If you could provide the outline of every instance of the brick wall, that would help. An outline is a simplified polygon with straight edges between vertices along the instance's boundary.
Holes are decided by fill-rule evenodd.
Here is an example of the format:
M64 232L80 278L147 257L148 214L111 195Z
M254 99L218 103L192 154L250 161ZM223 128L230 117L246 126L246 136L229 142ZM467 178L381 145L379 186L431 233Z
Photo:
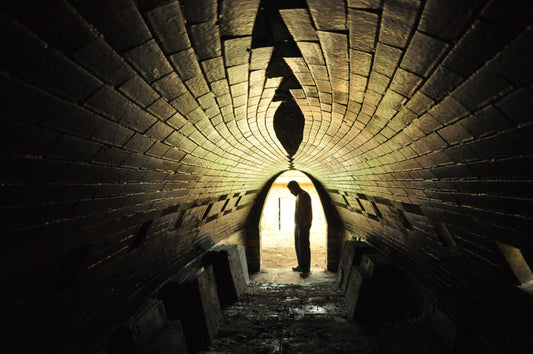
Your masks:
M275 1L190 1L120 0L114 1L60 0L50 2L6 0L1 4L0 23L3 38L1 66L0 194L3 224L0 276L3 281L1 313L11 325L6 333L15 346L25 349L19 333L31 333L36 342L52 348L98 347L109 333L163 282L215 244L229 239L246 244L246 220L254 202L269 179L292 166L317 179L338 208L346 231L372 242L394 262L400 265L456 323L472 327L501 351L508 339L518 342L530 333L531 299L515 287L516 282L495 242L519 248L531 263L531 122L528 99L531 93L532 10L528 1L478 0L419 0ZM280 101L272 99L284 78L272 76L271 57L282 58L297 81L289 90L306 119L299 151L290 159L275 135L273 118ZM278 43L293 47L290 57L284 57ZM444 224L454 242L439 234ZM277 15L274 28L264 18Z

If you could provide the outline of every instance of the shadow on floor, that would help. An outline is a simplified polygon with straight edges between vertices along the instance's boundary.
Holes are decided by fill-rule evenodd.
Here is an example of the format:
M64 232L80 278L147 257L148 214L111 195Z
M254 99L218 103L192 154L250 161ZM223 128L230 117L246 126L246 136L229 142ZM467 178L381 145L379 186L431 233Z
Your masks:
M337 274L324 269L318 268L312 268L310 276L307 278L301 278L299 272L295 272L290 269L266 268L268 269L263 269L259 272L254 274L250 277L251 282L264 283L296 284L310 284L320 282L330 282L335 281Z

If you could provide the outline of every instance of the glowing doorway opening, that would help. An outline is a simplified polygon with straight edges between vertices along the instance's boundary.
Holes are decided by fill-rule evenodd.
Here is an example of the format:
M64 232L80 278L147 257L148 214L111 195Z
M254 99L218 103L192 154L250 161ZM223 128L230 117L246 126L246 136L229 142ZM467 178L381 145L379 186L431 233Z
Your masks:
M294 247L294 210L295 198L287 188L288 181L296 180L302 188L310 194L312 202L313 220L310 232L311 264L311 268L326 268L327 240L327 224L321 202L317 192L311 180L303 173L296 171L288 171L279 176L272 185L267 196L260 220L261 254L261 268L272 268L285 269L298 265Z

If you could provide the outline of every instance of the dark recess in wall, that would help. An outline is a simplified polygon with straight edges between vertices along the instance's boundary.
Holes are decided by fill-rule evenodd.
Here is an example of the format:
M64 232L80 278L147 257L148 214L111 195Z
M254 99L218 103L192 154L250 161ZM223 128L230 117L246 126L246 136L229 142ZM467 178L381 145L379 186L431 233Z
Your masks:
M66 290L72 286L82 271L87 259L90 248L90 245L85 245L66 254L62 259L59 265L55 276L50 286L49 293L54 294Z
M144 242L148 233L149 229L153 222L153 220L151 220L143 223L142 223L134 237L131 243L130 248L132 249L136 249L140 247Z

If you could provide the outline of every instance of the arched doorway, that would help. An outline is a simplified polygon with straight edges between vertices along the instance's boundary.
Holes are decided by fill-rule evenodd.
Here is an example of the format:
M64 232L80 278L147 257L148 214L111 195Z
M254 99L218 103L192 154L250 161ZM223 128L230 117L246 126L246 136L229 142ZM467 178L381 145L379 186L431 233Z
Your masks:
M298 171L291 170L280 175L272 184L267 195L260 220L259 231L261 239L261 269L269 268L286 269L298 264L294 248L294 207L295 199L287 188L288 181L294 180L298 182L302 188L310 194L312 202L313 214L313 221L310 233L311 261L311 268L326 269L327 247L327 224L320 198L312 181L304 174Z

